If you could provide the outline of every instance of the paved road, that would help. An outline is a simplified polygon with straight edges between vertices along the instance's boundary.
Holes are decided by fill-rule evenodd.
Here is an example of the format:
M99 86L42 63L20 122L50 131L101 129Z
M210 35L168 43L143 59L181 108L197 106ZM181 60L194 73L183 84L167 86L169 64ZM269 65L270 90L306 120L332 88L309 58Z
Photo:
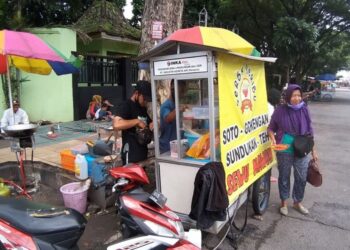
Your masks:
M283 217L278 213L279 201L277 183L272 183L272 188L269 208L261 222L249 219L246 231L239 241L239 249L344 249L350 249L350 156L350 92L338 90L334 101L329 103L321 102L314 102L310 104L310 110L312 115L313 125L315 132L315 140L319 154L320 162L324 177L324 182L322 186L318 188L307 185L304 204L310 211L310 216L302 216L290 208L288 217ZM220 249L228 249L229 245L225 242ZM277 176L276 168L272 173Z

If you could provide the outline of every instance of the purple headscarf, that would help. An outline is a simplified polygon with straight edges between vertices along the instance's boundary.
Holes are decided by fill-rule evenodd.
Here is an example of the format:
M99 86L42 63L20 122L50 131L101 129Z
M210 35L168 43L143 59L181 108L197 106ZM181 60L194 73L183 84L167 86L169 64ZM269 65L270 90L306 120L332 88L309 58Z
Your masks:
M313 135L313 130L311 126L311 121L309 112L306 104L302 105L297 109L288 106L290 103L290 101L292 94L295 90L299 90L302 94L301 86L294 84L289 84L285 96L285 100L287 104L281 105L277 107L272 116L268 129L278 134L276 136L276 140L279 144L284 133L287 133L293 135Z

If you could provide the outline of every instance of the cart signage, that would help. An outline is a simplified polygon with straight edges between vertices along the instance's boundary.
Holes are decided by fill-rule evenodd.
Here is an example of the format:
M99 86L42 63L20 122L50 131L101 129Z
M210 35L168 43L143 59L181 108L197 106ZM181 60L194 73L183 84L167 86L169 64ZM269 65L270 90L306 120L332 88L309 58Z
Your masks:
M244 192L249 186L271 168L275 161L274 155L270 147L270 143L267 131L268 122L269 124L265 79L264 62L246 59L235 56L224 54L218 54L219 86L220 139L221 149L221 160L224 166L226 175L226 185L230 203L234 202L240 193Z
M183 74L198 73L207 72L207 56L200 56L196 57L182 58L169 60L155 61L154 64L154 75L157 76L172 75Z

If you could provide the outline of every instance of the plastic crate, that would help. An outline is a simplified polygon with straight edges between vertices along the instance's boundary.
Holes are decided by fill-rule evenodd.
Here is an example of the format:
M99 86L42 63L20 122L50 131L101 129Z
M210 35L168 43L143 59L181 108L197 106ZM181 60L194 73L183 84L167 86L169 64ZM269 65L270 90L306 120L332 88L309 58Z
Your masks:
M75 160L76 156L69 150L68 149L60 152L61 160L61 165L63 168L72 172L75 172Z

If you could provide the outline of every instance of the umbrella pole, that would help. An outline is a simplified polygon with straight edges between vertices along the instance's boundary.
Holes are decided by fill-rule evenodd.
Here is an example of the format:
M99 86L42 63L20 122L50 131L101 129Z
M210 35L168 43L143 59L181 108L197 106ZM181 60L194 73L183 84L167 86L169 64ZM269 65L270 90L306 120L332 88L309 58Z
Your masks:
M15 126L15 116L13 110L12 92L11 85L10 72L9 67L9 63L8 58L6 55L6 59L7 73L7 82L8 86L9 98L10 106L13 117L13 122Z

